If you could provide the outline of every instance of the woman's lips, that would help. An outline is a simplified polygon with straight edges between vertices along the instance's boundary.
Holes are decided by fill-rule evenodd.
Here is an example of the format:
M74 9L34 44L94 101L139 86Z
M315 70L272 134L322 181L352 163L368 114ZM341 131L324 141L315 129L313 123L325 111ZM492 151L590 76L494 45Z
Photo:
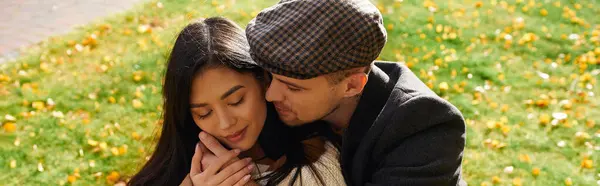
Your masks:
M236 143L242 140L244 137L247 127L246 127L241 130L231 135L227 136L226 135L226 139L230 141L231 142Z

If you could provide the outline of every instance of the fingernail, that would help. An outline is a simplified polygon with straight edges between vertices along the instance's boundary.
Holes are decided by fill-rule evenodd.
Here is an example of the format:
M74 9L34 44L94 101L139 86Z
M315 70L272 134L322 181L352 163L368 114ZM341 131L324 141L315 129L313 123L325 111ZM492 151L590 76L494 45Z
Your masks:
M245 158L244 160L247 162L251 162L252 159L250 158Z
M206 138L206 134L203 132L200 133L200 138L203 139L205 139Z
M199 149L199 143L196 143L195 150L196 151L200 150Z
M234 151L233 149L234 153L239 154L240 152L240 150L238 149L234 149Z
M246 175L243 179L245 181L249 180L250 179L250 175Z
M253 170L254 166L255 165L251 164L247 166L248 170Z

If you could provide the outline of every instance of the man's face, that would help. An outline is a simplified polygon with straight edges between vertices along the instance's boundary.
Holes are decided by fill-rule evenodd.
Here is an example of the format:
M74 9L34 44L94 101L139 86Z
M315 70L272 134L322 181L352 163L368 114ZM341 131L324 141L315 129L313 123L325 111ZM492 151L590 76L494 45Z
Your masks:
M296 126L322 119L336 109L343 97L339 87L328 82L324 76L319 76L311 79L301 80L275 74L272 74L273 78L266 94L267 101L273 102L280 117L283 122L290 126Z

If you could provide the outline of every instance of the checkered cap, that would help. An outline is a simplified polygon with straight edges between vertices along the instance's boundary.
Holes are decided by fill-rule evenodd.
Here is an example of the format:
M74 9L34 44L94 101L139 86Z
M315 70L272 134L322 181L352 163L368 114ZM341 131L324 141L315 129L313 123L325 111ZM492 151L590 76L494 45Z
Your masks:
M299 79L309 79L317 76L352 68L366 66L370 64L377 58L385 44L387 35L384 27L381 12L368 0L282 0L277 4L262 11L250 22L246 29L246 33L250 47L251 56L261 67L273 73Z

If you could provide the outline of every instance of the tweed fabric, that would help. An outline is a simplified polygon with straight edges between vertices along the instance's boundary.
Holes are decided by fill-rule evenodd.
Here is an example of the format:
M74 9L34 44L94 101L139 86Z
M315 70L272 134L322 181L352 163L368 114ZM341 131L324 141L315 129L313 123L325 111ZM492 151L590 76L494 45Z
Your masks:
M368 0L284 0L273 6L263 10L247 26L246 33L250 47L251 56L260 66L272 73L299 79L309 79L321 75L357 67L366 66L370 64L377 58L385 44L387 36L383 23L382 16L378 9Z

